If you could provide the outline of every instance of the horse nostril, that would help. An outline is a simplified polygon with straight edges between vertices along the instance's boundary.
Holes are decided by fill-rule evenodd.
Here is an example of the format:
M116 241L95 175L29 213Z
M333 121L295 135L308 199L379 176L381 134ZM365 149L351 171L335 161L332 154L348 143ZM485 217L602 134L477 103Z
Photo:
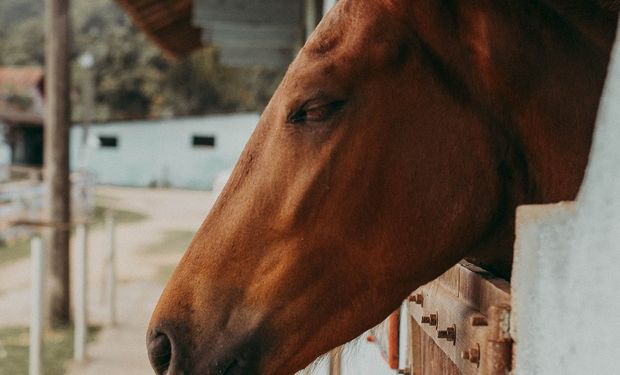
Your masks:
M157 333L150 341L147 346L149 358L150 362L156 373L162 375L166 373L170 365L172 354L172 347L171 342L168 336L162 333Z

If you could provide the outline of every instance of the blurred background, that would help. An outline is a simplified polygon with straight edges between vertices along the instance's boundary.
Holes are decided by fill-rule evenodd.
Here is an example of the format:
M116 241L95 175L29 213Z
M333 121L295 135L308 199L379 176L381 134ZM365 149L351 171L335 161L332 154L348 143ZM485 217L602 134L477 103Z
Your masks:
M226 181L263 110L298 50L334 1L308 0L219 1L215 0L0 0L0 375L123 374L152 374L146 355L144 337L149 318L166 281ZM328 374L373 374L391 373L377 346L365 342L366 335L350 350L327 357L305 373Z

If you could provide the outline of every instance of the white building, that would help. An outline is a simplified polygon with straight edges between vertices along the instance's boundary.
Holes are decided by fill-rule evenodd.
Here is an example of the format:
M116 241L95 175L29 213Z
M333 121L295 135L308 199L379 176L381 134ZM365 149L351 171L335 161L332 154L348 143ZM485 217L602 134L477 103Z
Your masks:
M73 170L84 167L95 173L100 184L144 187L149 186L200 189L211 189L216 175L233 168L245 144L254 130L259 118L258 114L237 114L212 116L196 118L119 122L91 125L88 130L86 147L82 147L83 137L83 130L79 125L71 129L71 165Z

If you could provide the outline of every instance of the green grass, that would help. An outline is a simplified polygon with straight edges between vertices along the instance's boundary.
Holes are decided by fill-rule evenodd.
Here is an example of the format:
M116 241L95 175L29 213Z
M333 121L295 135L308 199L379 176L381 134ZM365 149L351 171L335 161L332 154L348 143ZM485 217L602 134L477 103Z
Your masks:
M27 239L19 239L10 243L8 242L0 245L0 266L6 264L10 263L23 258L29 256L30 252L30 241Z
M160 241L148 246L143 249L143 252L148 255L157 255L169 253L177 254L181 254L186 250L194 235L193 231L171 230L163 233L162 239ZM165 284L170 277L176 266L177 265L166 265L160 267L156 276L157 280Z
M0 329L0 375L28 375L28 363L29 335L28 328L18 327ZM65 373L68 365L73 356L73 329L62 329L58 330L48 331L45 333L43 363L44 375L61 375ZM98 327L89 327L88 342L93 342L99 330Z
M147 215L137 212L126 210L119 210L115 209L111 211L113 211L116 223L116 224L120 224L135 223L146 219ZM108 208L101 206L96 206L94 213L94 221L95 225L99 225L103 224L105 220L105 215Z
M172 230L164 231L160 241L148 246L143 249L144 253L153 255L169 253L182 253L186 250L194 235L194 231Z

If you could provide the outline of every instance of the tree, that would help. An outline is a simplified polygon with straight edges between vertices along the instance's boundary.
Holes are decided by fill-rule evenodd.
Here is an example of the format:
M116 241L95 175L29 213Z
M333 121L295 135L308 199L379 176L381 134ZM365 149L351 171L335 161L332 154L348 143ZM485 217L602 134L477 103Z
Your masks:
M38 18L29 18L9 30L2 44L2 64L5 65L30 66L28 65L41 66L44 64L44 42L43 23Z
M209 47L177 62L169 60L135 28L128 16L111 0L72 0L72 14L73 31L71 52L73 79L77 87L85 74L75 62L80 55L87 51L95 57L94 75L96 104L93 117L99 121L150 117L200 115L210 113L242 111L260 111L268 101L284 71L273 71L262 68L232 68L221 66L216 47ZM0 0L0 65L40 65L44 64L43 0ZM79 122L82 112L80 100L74 102L73 119Z

